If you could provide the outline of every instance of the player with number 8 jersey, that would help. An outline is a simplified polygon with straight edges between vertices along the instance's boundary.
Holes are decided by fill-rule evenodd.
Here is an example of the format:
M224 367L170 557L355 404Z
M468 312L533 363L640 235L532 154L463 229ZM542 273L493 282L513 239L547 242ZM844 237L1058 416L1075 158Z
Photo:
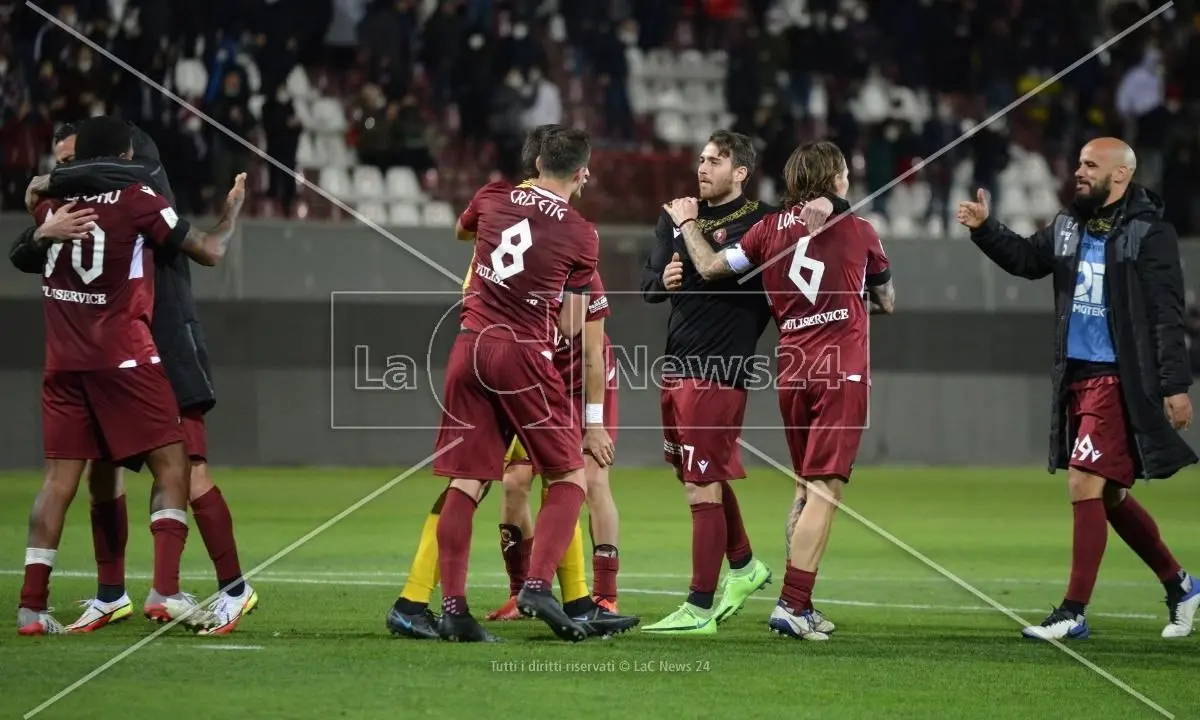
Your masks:
M546 135L537 162L538 178L530 188L515 188L507 183L491 183L481 188L459 218L457 233L461 238L474 238L474 276L463 300L460 334L450 351L444 383L443 414L436 440L435 474L452 478L437 528L443 604L438 635L453 641L488 641L493 639L470 614L466 599L466 576L473 517L485 483L503 480L505 452L515 435L550 486L535 525L536 538L527 579L517 598L518 608L525 614L543 619L561 639L582 640L588 631L568 617L550 592L551 580L571 539L585 495L584 462L577 419L573 419L567 389L553 362L558 330L571 338L583 328L588 293L598 262L598 235L567 201L587 183L591 140L585 132L563 127Z
M691 198L674 200L667 209L674 221L681 226L689 254L704 279L730 277L758 268L780 332L777 384L785 434L797 480L796 499L787 522L788 562L781 599L767 623L773 631L798 639L825 640L834 627L813 608L811 595L835 510L848 481L866 423L869 387L868 310L862 295L870 293L871 310L890 314L894 301L889 262L873 226L855 215L843 215L813 234L800 218L804 204L831 192L844 199L848 191L848 168L840 149L827 141L799 146L784 168L788 187L783 211L767 215L744 235L740 246L715 253L695 227L696 201Z

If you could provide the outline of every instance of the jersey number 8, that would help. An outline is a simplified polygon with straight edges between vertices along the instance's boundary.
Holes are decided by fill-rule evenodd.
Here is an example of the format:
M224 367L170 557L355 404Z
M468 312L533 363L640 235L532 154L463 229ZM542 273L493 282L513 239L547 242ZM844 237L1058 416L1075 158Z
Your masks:
M505 280L523 271L524 267L523 255L532 247L533 242L529 219L525 218L502 232L500 242L490 255L493 270L500 280Z
M88 268L83 267L83 240L70 240L52 244L48 250L44 271L44 275L47 279L53 274L60 253L65 245L71 245L71 256L72 266L84 284L88 285L98 278L103 271L106 235L103 229L94 224L89 232L92 242L91 262Z

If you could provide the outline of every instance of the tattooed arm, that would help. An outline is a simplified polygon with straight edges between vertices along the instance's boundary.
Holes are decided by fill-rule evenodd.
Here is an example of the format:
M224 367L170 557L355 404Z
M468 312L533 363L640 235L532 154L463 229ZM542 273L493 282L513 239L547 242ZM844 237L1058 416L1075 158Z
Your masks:
M233 188L228 195L225 210L217 225L206 232L190 226L180 245L182 251L199 264L211 267L217 265L223 258L236 229L236 223L245 198L245 174L238 174Z
M895 296L895 290L892 280L888 279L885 283L877 285L868 286L868 303L871 315L882 314L891 314L894 312Z

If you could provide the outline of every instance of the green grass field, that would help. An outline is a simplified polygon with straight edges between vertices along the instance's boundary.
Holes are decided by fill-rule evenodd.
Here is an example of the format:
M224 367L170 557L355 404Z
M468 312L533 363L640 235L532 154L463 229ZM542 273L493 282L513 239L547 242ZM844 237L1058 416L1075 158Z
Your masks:
M402 582L425 512L442 483L423 472L412 477L263 571L252 581L261 594L260 610L226 638L198 638L176 629L163 635L37 716L47 718L406 718L410 717L701 718L1154 718L1153 711L1051 646L1022 640L1015 623L846 515L839 516L816 590L817 603L840 628L829 643L800 643L770 635L764 627L784 570L783 522L791 495L789 480L767 469L736 485L756 552L775 570L776 580L711 639L652 638L634 631L615 639L572 645L557 641L539 621L492 624L505 644L468 646L392 639L382 621ZM845 497L848 505L1030 621L1038 622L1061 597L1069 564L1070 516L1063 475L1051 477L1036 469L861 469ZM1116 536L1112 535L1092 609L1093 638L1071 647L1181 718L1200 717L1200 636L1172 642L1158 638L1165 616L1160 585ZM396 475L394 469L221 471L216 476L234 512L243 565L248 571ZM612 480L622 516L621 608L653 622L681 602L690 572L690 519L680 488L667 471L621 469ZM26 639L0 632L0 713L17 718L153 631L141 617L91 635ZM1138 492L1183 563L1200 566L1200 539L1194 532L1200 473L1192 472ZM51 593L60 620L75 620L74 602L95 592L86 496L81 492L67 524ZM1 583L10 608L16 607L29 505L39 483L35 473L0 475ZM494 492L477 515L470 593L477 616L503 601L506 587L497 539L498 500ZM148 589L150 542L144 522L148 483L131 479L130 593L139 604ZM185 589L206 596L216 589L208 559L194 526L184 561Z

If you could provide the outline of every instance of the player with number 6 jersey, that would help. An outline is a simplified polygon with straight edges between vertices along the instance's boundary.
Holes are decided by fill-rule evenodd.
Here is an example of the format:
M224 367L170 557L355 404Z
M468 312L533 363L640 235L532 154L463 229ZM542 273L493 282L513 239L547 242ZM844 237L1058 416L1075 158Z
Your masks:
M149 330L154 298L152 247L172 245L197 258L207 258L225 239L197 231L178 219L166 200L144 184L136 183L119 190L64 199L95 212L95 222L85 238L49 244L43 282L46 331L46 358L43 385L43 436L47 465L45 482L34 507L26 553L25 576L18 612L18 632L26 636L63 632L63 627L47 612L50 576L67 511L88 460L111 460L137 467L145 460L154 476L150 515L155 561L151 594L166 618L199 629L216 626L217 619L179 589L179 566L188 531L186 509L190 465L184 444L178 405ZM82 123L76 138L76 158L82 160L107 157L132 158L132 131L122 120L102 115ZM63 201L49 199L35 208L35 221L46 222Z
M675 200L667 208L673 220L683 228L686 247L700 274L707 279L759 272L780 331L778 376L779 400L786 436L797 481L796 500L788 519L789 556L782 596L768 623L773 631L799 639L824 640L834 628L813 610L811 598L817 567L824 552L835 509L848 482L867 419L869 385L868 308L863 299L864 290L870 294L871 312L891 313L894 301L889 262L873 226L855 215L843 215L813 234L799 217L805 203L832 191L842 198L848 193L848 169L841 151L830 142L817 142L798 147L784 167L788 188L783 211L766 216L743 237L740 246L715 253L696 227L697 202L692 198Z
M491 183L480 190L458 220L458 237L474 240L473 279L463 301L460 332L448 358L442 402L444 410L437 437L434 473L452 479L437 526L443 605L438 634L450 641L494 641L471 615L466 600L466 575L474 514L485 484L503 479L505 451L516 436L551 487L537 518L529 575L517 598L521 613L543 619L560 638L581 641L589 632L569 617L550 591L551 580L570 541L585 497L584 464L579 427L573 419L566 387L553 362L558 331L571 338L583 328L589 287L598 261L598 237L594 229L568 202L587 182L591 147L588 133L564 127L545 136L537 162L538 178L529 189L517 189L506 183Z

